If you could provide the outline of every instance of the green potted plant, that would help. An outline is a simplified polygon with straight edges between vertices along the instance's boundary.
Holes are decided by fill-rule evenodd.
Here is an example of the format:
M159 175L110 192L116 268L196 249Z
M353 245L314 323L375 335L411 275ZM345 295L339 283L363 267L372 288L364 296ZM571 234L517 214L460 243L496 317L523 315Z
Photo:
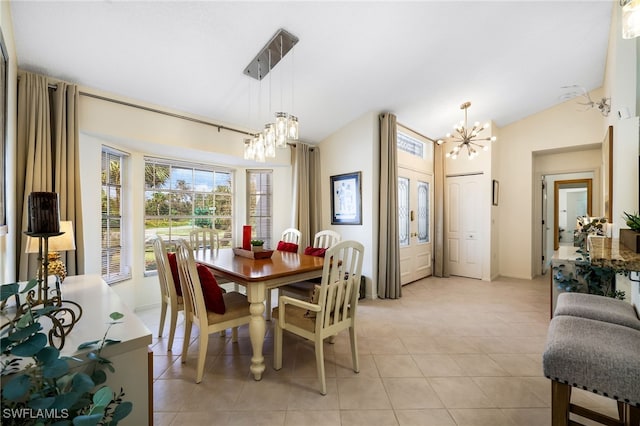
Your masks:
M263 251L264 240L251 240L252 251L254 252L258 252Z
M123 400L124 390L115 391L104 384L107 378L105 370L114 371L111 361L100 355L104 347L120 342L107 337L109 329L123 318L123 314L116 312L110 314L110 321L103 338L79 345L78 350L92 348L86 355L86 360L63 356L58 349L50 344L39 320L55 308L48 306L27 304L25 309L19 309L16 317L2 326L0 343L2 355L0 364L2 377L1 398L3 409L1 423L5 425L69 425L82 426L105 425L114 426L131 413L133 407L131 402ZM1 285L1 298L2 302L13 296L27 292L38 283L32 279L20 293L18 283Z
M623 211L623 218L625 222L629 229L620 229L620 240L621 244L625 246L631 250L636 253L640 253L640 215L636 213L631 214Z

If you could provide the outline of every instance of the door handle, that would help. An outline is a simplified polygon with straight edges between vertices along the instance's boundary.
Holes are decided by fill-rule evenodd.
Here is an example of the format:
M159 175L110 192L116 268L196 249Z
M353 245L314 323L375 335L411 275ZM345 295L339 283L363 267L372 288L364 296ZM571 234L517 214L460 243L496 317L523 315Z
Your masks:
M414 221L415 219L414 211L412 209L410 212L410 221Z

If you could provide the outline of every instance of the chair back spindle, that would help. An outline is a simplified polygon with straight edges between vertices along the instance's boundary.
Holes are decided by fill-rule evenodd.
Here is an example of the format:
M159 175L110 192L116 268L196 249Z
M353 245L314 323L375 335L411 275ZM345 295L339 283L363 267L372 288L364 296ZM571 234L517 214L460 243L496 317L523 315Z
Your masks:
M200 249L219 249L220 244L218 232L216 230L209 228L197 228L192 230L189 235L190 239L190 243L191 247L195 250Z

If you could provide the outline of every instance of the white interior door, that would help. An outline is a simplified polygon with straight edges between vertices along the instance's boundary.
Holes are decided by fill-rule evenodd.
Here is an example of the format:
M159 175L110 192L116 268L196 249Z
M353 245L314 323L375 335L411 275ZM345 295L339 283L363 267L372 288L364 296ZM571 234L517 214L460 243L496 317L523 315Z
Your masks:
M480 227L481 221L480 189L481 181L481 175L470 175L468 176L459 176L447 177L445 200L445 237L447 241L448 253L447 259L450 274L460 276L481 279L482 269L481 249L482 243L481 239L482 235Z
M403 285L428 276L432 274L432 245L433 223L431 216L433 179L431 175L400 167L398 171L398 204L399 226L400 260L401 284Z

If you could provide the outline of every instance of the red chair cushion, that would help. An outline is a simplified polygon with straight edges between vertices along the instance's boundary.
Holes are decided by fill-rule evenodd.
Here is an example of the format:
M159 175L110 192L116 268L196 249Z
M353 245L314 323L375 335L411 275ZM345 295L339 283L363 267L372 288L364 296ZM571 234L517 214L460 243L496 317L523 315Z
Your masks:
M206 309L219 314L224 314L226 311L222 290L219 286L212 272L205 265L197 264L197 270L202 288Z
M304 253L304 254L309 255L315 256L324 257L325 253L327 249L325 248L315 248L310 246L305 248Z
M177 295L182 297L182 292L179 275L177 264L176 253L167 253L168 260L170 267Z
M279 240L277 247L277 251L292 252L297 253L298 251L298 244L288 242L280 241Z

